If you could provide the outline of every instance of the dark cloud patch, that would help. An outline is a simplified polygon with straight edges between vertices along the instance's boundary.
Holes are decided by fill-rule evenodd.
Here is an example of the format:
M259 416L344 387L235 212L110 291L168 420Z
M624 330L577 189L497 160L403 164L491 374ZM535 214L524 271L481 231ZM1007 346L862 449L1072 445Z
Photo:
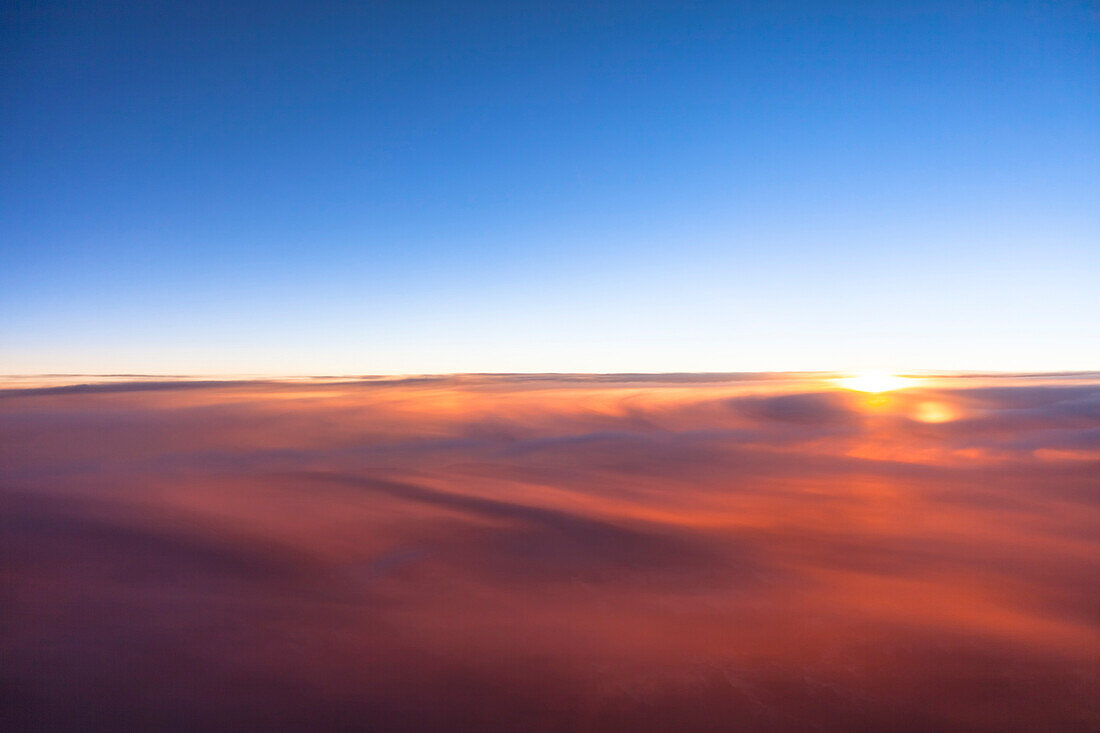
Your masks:
M587 374L554 373L538 374L478 374L477 376L493 380L524 384L544 382L560 383L619 384L641 383L662 384L700 384L798 378L802 373L781 373L755 372L701 373L621 373Z
M0 389L0 398L35 397L58 395L86 395L173 390L203 390L207 389L246 386L254 386L265 382L220 380L208 381L174 380L170 381L138 381L76 384L59 386L30 388Z
M766 397L733 398L727 404L733 409L757 420L769 422L793 423L803 425L831 425L852 424L858 420L859 413L849 407L847 395L834 392L792 394Z
M1045 448L1052 449L1068 449L1100 452L1100 427L1090 427L1078 429L1047 429L1034 431L1030 434L1014 439L1000 441L997 445L1005 449L1021 451L1032 451Z
M294 585L317 576L319 565L308 557L282 546L224 528L190 527L183 517L143 515L136 507L117 499L92 499L5 492L0 495L0 532L9 570L18 567L64 583L66 578L82 583L100 582L120 586L158 587L185 593L200 592L210 584L270 583Z
M959 396L970 398L987 407L998 409L1020 410L1024 409L1051 408L1057 413L1074 403L1094 403L1100 391L1095 384L1055 384L1033 385L1029 384L1020 386L990 386L969 388L956 392Z
M293 474L292 479L332 483L391 496L401 500L424 504L502 523L496 527L475 526L472 532L460 533L468 546L452 545L447 552L435 554L454 559L461 553L467 562L466 572L483 570L506 574L513 580L601 580L611 584L640 578L706 576L746 579L761 569L744 546L733 546L727 539L723 553L708 545L705 539L634 524L627 526L560 510L466 494L455 494L405 482L328 472ZM735 566L726 554L734 555Z

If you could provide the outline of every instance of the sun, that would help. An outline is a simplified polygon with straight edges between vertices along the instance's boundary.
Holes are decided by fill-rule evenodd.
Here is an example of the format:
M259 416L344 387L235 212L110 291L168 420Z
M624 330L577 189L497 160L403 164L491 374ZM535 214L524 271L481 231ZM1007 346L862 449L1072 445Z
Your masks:
M880 393L913 386L920 380L881 372L862 372L853 376L834 380L837 385L847 389L871 393Z

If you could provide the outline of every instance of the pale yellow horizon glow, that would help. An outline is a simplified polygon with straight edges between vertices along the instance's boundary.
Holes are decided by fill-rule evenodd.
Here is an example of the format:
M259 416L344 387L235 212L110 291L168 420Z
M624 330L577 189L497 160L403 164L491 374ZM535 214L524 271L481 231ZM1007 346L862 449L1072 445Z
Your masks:
M900 376L883 372L860 372L850 377L835 379L836 384L846 389L870 393L880 393L915 386L921 381L914 378Z

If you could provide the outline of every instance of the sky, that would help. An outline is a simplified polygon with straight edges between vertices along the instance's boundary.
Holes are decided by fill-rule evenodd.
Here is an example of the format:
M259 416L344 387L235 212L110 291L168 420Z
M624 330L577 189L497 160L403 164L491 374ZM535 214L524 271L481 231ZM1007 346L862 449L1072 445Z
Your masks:
M1100 10L1087 2L498 2L177 2L16 2L2 10L0 152L0 373L319 374L487 372L730 371L825 369L1064 370L1100 367Z

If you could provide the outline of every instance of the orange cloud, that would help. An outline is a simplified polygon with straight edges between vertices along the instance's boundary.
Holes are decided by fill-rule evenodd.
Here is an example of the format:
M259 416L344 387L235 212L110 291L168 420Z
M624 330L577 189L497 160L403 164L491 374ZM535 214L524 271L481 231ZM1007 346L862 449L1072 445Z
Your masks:
M144 382L16 387L0 391L0 516L7 618L0 628L8 710L15 727L356 727L402 730L685 730L742 729L1083 730L1094 724L1100 655L1097 473L1100 468L1100 381L1086 377L927 378L905 391L874 396L838 390L819 377L691 375L469 375L383 380Z

